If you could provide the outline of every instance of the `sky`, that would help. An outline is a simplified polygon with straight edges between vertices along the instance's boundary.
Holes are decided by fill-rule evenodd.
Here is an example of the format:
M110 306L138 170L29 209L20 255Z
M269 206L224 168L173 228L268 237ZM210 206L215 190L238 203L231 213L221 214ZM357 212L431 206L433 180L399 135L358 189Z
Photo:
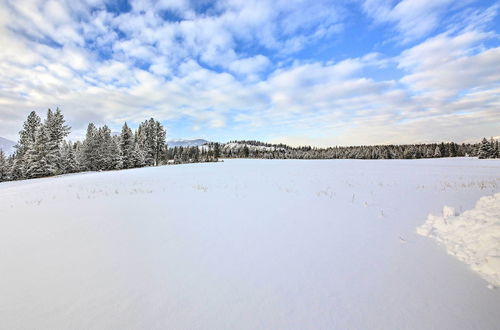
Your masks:
M242 139L319 146L435 142L445 141L470 142L500 134L500 1L411 0L265 1L241 0L212 1L198 0L79 0L0 0L0 136L15 140L28 114L35 110L43 117L48 109L60 108L72 130L71 139L81 139L89 122L99 125L106 124L118 132L125 121L132 127L152 116L166 127L168 139L199 138L222 142Z

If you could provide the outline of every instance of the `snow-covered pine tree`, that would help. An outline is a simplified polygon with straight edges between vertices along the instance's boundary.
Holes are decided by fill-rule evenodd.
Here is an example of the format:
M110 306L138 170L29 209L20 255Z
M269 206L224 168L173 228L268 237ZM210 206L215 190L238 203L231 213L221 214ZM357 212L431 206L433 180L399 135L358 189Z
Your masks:
M495 141L492 136L490 139L491 151L490 158L497 158L498 156L498 141Z
M82 150L83 155L82 159L83 161L81 165L83 170L90 171L94 171L98 169L97 165L98 153L98 147L99 143L98 138L98 133L97 129L93 123L89 123L87 128L86 137L83 143Z
M420 158L418 157L417 156L417 151L415 147L414 146L410 146L406 148L405 149L403 153L403 157L406 159L411 159Z
M214 142L213 154L213 158L214 156L215 160L219 160L217 159L220 158L220 145L217 141L215 144Z
M144 160L144 164L147 166L153 164L153 158L151 154L150 148L150 144L148 140L148 136L147 121L142 123L141 123L135 133L134 138L134 154L137 148L141 150L141 156ZM134 157L138 157L135 154ZM136 165L133 167L137 167L137 163Z
M439 145L440 150L442 158L443 157L447 157L449 156L447 152L446 146L445 146L444 142L441 142Z
M439 158L442 157L441 151L439 147L440 146L436 146L433 157L435 158Z
M110 164L110 169L121 169L122 167L122 160L120 150L120 137L118 136L112 136L112 140L110 145L109 146L109 154L111 155Z
M96 170L106 170L113 169L115 164L113 164L112 145L113 143L111 135L111 130L105 125L97 130L97 136L96 157L95 162Z
M24 178L23 165L23 163L22 158L18 157L15 155L11 155L8 160L9 165L8 166L8 172L9 180L19 180Z
M46 119L44 125L48 135L49 141L48 140L49 160L47 160L57 168L59 172L63 172L59 165L61 164L61 146L64 139L68 135L70 131L70 127L65 124L65 119L58 107L54 113L51 109L48 109Z
M74 173L78 171L78 167L74 150L73 144L69 141L63 141L62 145L61 146L61 153L60 168L62 173Z
M485 138L483 138L479 147L478 153L478 157L479 159L492 158L494 152L493 147L489 141Z
M428 146L426 146L424 156L425 154L425 158L432 158L434 154L433 151L433 149Z
M450 142L448 146L449 146L449 152L448 150L449 156L450 157L456 157L457 155L457 148L455 144L456 143Z
M166 147L165 142L166 136L166 132L163 126L157 121L152 118L140 124L137 131L135 140L139 145L144 154L145 160L147 166L155 166L159 165L160 159Z
M160 122L156 121L153 120L154 126L154 148L153 152L154 154L154 165L157 166L159 165L161 157L164 152L166 148L166 131L164 127L162 126Z
M80 141L76 141L73 146L73 150L75 155L75 159L77 168L77 171L84 171L86 170L85 163L85 155L84 151L85 149L84 144Z
M34 110L28 116L26 120L23 124L23 129L19 133L19 140L15 147L16 151L15 155L16 161L11 164L15 167L12 170L12 174L15 179L20 179L24 177L25 169L25 161L24 157L31 144L33 144L36 137L36 133L38 129L41 125L41 120Z
M120 136L120 146L121 164L121 168L125 169L134 167L134 161L133 157L134 149L134 137L132 131L128 126L126 122L122 128Z
M248 158L249 156L249 149L247 145L245 144L242 150L242 153L244 158Z
M3 151L3 150L0 149L0 182L7 181L8 179L8 166L7 159Z
M18 142L15 147L17 149L16 153L17 157L22 158L25 153L29 147L29 145L35 141L36 131L41 125L41 118L37 115L35 111L32 111L28 116L26 120L23 124L23 129L19 133L20 138Z
M132 155L133 167L142 167L146 165L146 163L144 153L138 143L135 143L134 145L134 149Z
M47 130L44 124L37 130L34 143L30 144L29 148L26 152L24 159L25 159L25 174L27 178L35 178L53 175L57 173L57 165L53 161L53 156L51 153L51 143L48 128Z
M184 147L180 146L179 149L181 160L183 163L187 163L189 160L189 147Z
M63 115L60 109L58 107L53 114L53 116L51 122L52 125L48 126L49 130L50 138L54 140L58 143L62 143L63 139L69 135L71 129L69 126L65 125L65 120Z
M199 162L199 148L198 146L194 146L189 148L189 158L190 162Z

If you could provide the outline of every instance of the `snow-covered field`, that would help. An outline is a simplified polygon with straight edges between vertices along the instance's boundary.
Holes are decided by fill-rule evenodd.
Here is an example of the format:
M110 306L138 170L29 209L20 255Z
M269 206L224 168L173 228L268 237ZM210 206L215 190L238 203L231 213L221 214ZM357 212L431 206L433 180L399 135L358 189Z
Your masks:
M194 164L98 173L88 173L0 184L0 329L399 329L498 329L500 325L500 289L487 289L488 283L465 263L447 254L445 247L416 233L416 228L425 223L429 214L440 215L445 204L460 213L473 208L480 197L500 192L500 160L435 159L431 160L387 160L371 161L349 160L300 161L292 160L227 160L222 163Z

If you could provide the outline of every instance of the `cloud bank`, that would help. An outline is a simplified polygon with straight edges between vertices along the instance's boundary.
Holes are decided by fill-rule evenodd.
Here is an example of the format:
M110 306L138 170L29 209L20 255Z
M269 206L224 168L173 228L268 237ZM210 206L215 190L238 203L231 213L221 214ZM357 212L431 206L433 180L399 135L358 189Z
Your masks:
M171 137L200 137L213 140L256 139L294 144L335 145L424 142L453 140L458 142L500 134L500 50L497 30L499 7L494 2L477 4L470 2L404 0L399 2L375 0L357 1L150 1L57 1L2 1L0 12L0 136L15 139L25 117L32 110L42 111L59 106L73 128L73 138L80 137L87 123L109 124L116 130L126 121L133 126L151 115L165 124ZM365 35L370 41L361 48L352 37L353 33Z

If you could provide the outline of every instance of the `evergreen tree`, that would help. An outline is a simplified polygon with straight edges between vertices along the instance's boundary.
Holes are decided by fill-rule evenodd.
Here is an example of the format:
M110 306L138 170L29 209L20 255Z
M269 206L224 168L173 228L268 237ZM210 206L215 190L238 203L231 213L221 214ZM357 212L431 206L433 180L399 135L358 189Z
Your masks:
M120 149L120 137L118 136L112 136L112 140L110 145L109 146L109 154L111 155L110 164L110 169L119 169L123 168L122 161L122 159Z
M36 131L35 142L31 144L25 155L25 174L27 178L37 178L56 174L57 170L57 165L54 161L53 156L51 153L51 142L49 132L50 131L43 125Z
M77 168L77 171L86 171L85 162L84 144L80 141L76 141L73 146L73 150L75 155L75 159Z
M411 159L420 158L418 157L417 156L417 151L414 146L409 146L411 147L406 148L403 154L405 159Z
M160 158L164 151L166 147L165 142L166 136L166 132L162 125L157 121L152 118L140 124L136 133L135 141L143 152L145 158L145 162L147 166L155 166L159 165Z
M439 144L439 146L440 152L442 157L448 157L448 156L445 145L443 142Z
M33 110L28 116L26 120L23 125L23 129L19 133L20 137L18 142L15 146L17 150L16 155L18 158L22 158L24 154L28 149L31 144L35 142L36 132L41 125L41 120L39 116Z
M3 150L0 149L0 182L9 180L8 179L8 163L4 153Z
M457 155L457 149L455 143L454 144L453 142L449 144L449 152L448 152L450 157L456 157Z
M153 149L154 157L154 166L158 166L160 162L160 159L166 148L166 131L164 127L162 126L160 122L156 121L154 121L151 117L151 119L154 123L154 129L153 131L154 135L153 140L154 138L154 151Z
M61 158L60 167L59 167L62 173L74 173L78 171L79 170L74 149L73 144L70 142L63 141L61 148Z
M134 153L136 153L135 148L139 149L141 152L141 157L144 161L144 165L148 166L153 164L153 157L151 151L151 147L150 142L148 138L149 134L147 127L147 121L140 124L138 128L135 133L134 140ZM137 158L137 154L133 156Z
M134 139L132 131L128 126L126 122L122 128L120 139L120 144L121 164L121 168L127 169L128 168L132 168L134 165L133 152L134 154Z
M491 149L490 158L497 158L498 156L498 141L495 141L491 136L490 143Z
M485 138L484 137L479 147L478 154L478 158L481 159L490 158L494 157L494 152L493 147L489 141Z
M98 155L98 145L99 147L98 133L97 129L93 123L89 123L87 128L86 137L83 143L83 160L82 165L84 170L94 171L98 169L97 165Z
M213 155L216 160L219 158L220 158L220 147L219 143L215 143L214 146L214 148Z
M15 155L12 155L8 160L9 165L8 166L8 174L9 180L19 180L24 178L23 166L23 162L21 158Z
M63 170L60 168L61 160L61 148L64 138L68 135L70 131L70 127L65 124L64 117L58 107L55 112L52 112L51 109L48 109L46 119L44 123L45 128L47 132L49 140L48 142L49 158L49 162L52 164L61 172Z
M11 174L14 179L20 179L24 177L26 172L25 163L26 163L25 154L35 141L36 137L36 131L40 128L41 124L41 120L34 110L28 116L26 120L23 125L23 129L19 133L20 138L16 146L16 151L15 155L16 161L11 164L14 166L11 170Z
M58 107L55 112L52 112L51 109L48 109L46 119L44 123L48 132L50 140L54 141L58 145L62 143L64 139L70 132L70 127L65 124L65 120L63 114Z
M427 158L432 158L434 155L433 151L435 151L432 148L428 147L425 150L424 157Z
M114 144L111 135L111 130L105 125L97 130L97 135L95 138L97 142L97 146L95 164L95 170L105 170L114 169L116 165L114 162L114 157L113 152L118 152L113 150Z
M142 167L146 165L146 163L145 156L143 151L137 143L134 145L134 149L132 154L133 166L134 167Z
M439 147L440 146L436 146L433 157L438 158L442 157L441 151Z

